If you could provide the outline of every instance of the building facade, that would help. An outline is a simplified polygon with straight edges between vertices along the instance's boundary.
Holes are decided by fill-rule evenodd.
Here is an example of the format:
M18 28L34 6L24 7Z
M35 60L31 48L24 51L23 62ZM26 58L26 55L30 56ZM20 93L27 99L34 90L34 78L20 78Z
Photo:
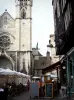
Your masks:
M56 48L57 54L62 55L62 54L66 54L74 45L73 38L74 40L73 36L74 38L74 33L73 35L74 30L73 25L74 27L74 12L73 14L74 10L74 6L72 5L74 5L74 1L72 0L52 0L53 9L54 17L54 22L55 34L55 38Z
M73 43L74 39L74 0L52 0L53 9L54 15L54 24L55 32L55 36L56 50L58 55L65 55L61 57L61 70L60 68L61 77L62 81L60 82L64 82L64 80L66 84L65 84L67 88L67 94L68 96L72 96L72 94L74 91L74 41Z
M55 40L55 35L54 34L50 34L49 40L49 44L47 46L49 49L51 53L51 61L52 63L50 64L53 64L59 61L59 57L60 56L56 55L56 53Z
M8 62L12 62L10 63L3 64L3 62L3 60L2 61L2 62L0 61L2 64L0 64L0 67L4 67L4 69L6 64L7 66L7 68L14 69L14 70L23 72L24 73L29 74L29 73L31 69L31 65L32 59L31 61L32 51L32 0L15 0L16 13L16 17L14 20L12 17L7 11L6 9L5 11L0 17L0 55L2 58L0 59L4 59L5 59L4 57L8 58L6 59L9 60ZM12 64L12 68L11 67ZM4 61L5 63L5 60Z
M33 62L32 60L33 67L33 71L32 71L34 76L42 76L42 69L43 69L49 66L50 64L51 66L51 61L50 52L48 52L47 51L46 56L43 56L39 51L39 49L36 45L36 48L32 48L32 54L33 60L32 58Z

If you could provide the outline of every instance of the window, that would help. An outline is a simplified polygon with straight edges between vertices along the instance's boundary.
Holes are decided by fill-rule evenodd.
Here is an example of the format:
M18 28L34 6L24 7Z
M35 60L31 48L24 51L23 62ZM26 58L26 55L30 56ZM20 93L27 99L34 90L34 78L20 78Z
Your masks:
M7 36L1 36L0 39L0 47L3 48L8 48L9 47L11 42L9 37Z
M25 67L25 59L23 59L23 67Z
M40 71L37 71L37 76L39 72Z
M24 9L23 9L21 13L21 18L24 19L26 18L26 13Z
M5 15L4 20L4 24L7 24L7 17Z

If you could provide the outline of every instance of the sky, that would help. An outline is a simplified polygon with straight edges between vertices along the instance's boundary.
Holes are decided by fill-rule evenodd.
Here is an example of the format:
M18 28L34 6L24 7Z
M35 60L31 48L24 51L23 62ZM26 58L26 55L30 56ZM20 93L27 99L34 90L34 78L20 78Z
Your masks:
M37 41L38 43L40 53L44 55L45 57L47 50L47 46L49 42L49 36L50 34L54 34L54 24L53 15L53 11L52 0L33 0L32 15L32 47L36 47ZM2 14L5 10L6 8L7 10L7 11L11 14L14 19L15 17L15 0L1 0L0 3L0 14Z

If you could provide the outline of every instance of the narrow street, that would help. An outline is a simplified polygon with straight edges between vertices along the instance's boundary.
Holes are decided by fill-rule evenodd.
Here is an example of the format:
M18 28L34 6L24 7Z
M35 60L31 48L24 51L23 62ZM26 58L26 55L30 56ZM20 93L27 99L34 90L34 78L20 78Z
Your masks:
M74 100L74 0L1 0L0 7L0 99L7 100Z

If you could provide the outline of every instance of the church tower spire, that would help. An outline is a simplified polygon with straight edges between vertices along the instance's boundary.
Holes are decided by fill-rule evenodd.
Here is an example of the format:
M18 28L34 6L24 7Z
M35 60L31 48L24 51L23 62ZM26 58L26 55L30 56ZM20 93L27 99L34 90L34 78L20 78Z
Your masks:
M36 47L38 50L38 43L37 41Z

